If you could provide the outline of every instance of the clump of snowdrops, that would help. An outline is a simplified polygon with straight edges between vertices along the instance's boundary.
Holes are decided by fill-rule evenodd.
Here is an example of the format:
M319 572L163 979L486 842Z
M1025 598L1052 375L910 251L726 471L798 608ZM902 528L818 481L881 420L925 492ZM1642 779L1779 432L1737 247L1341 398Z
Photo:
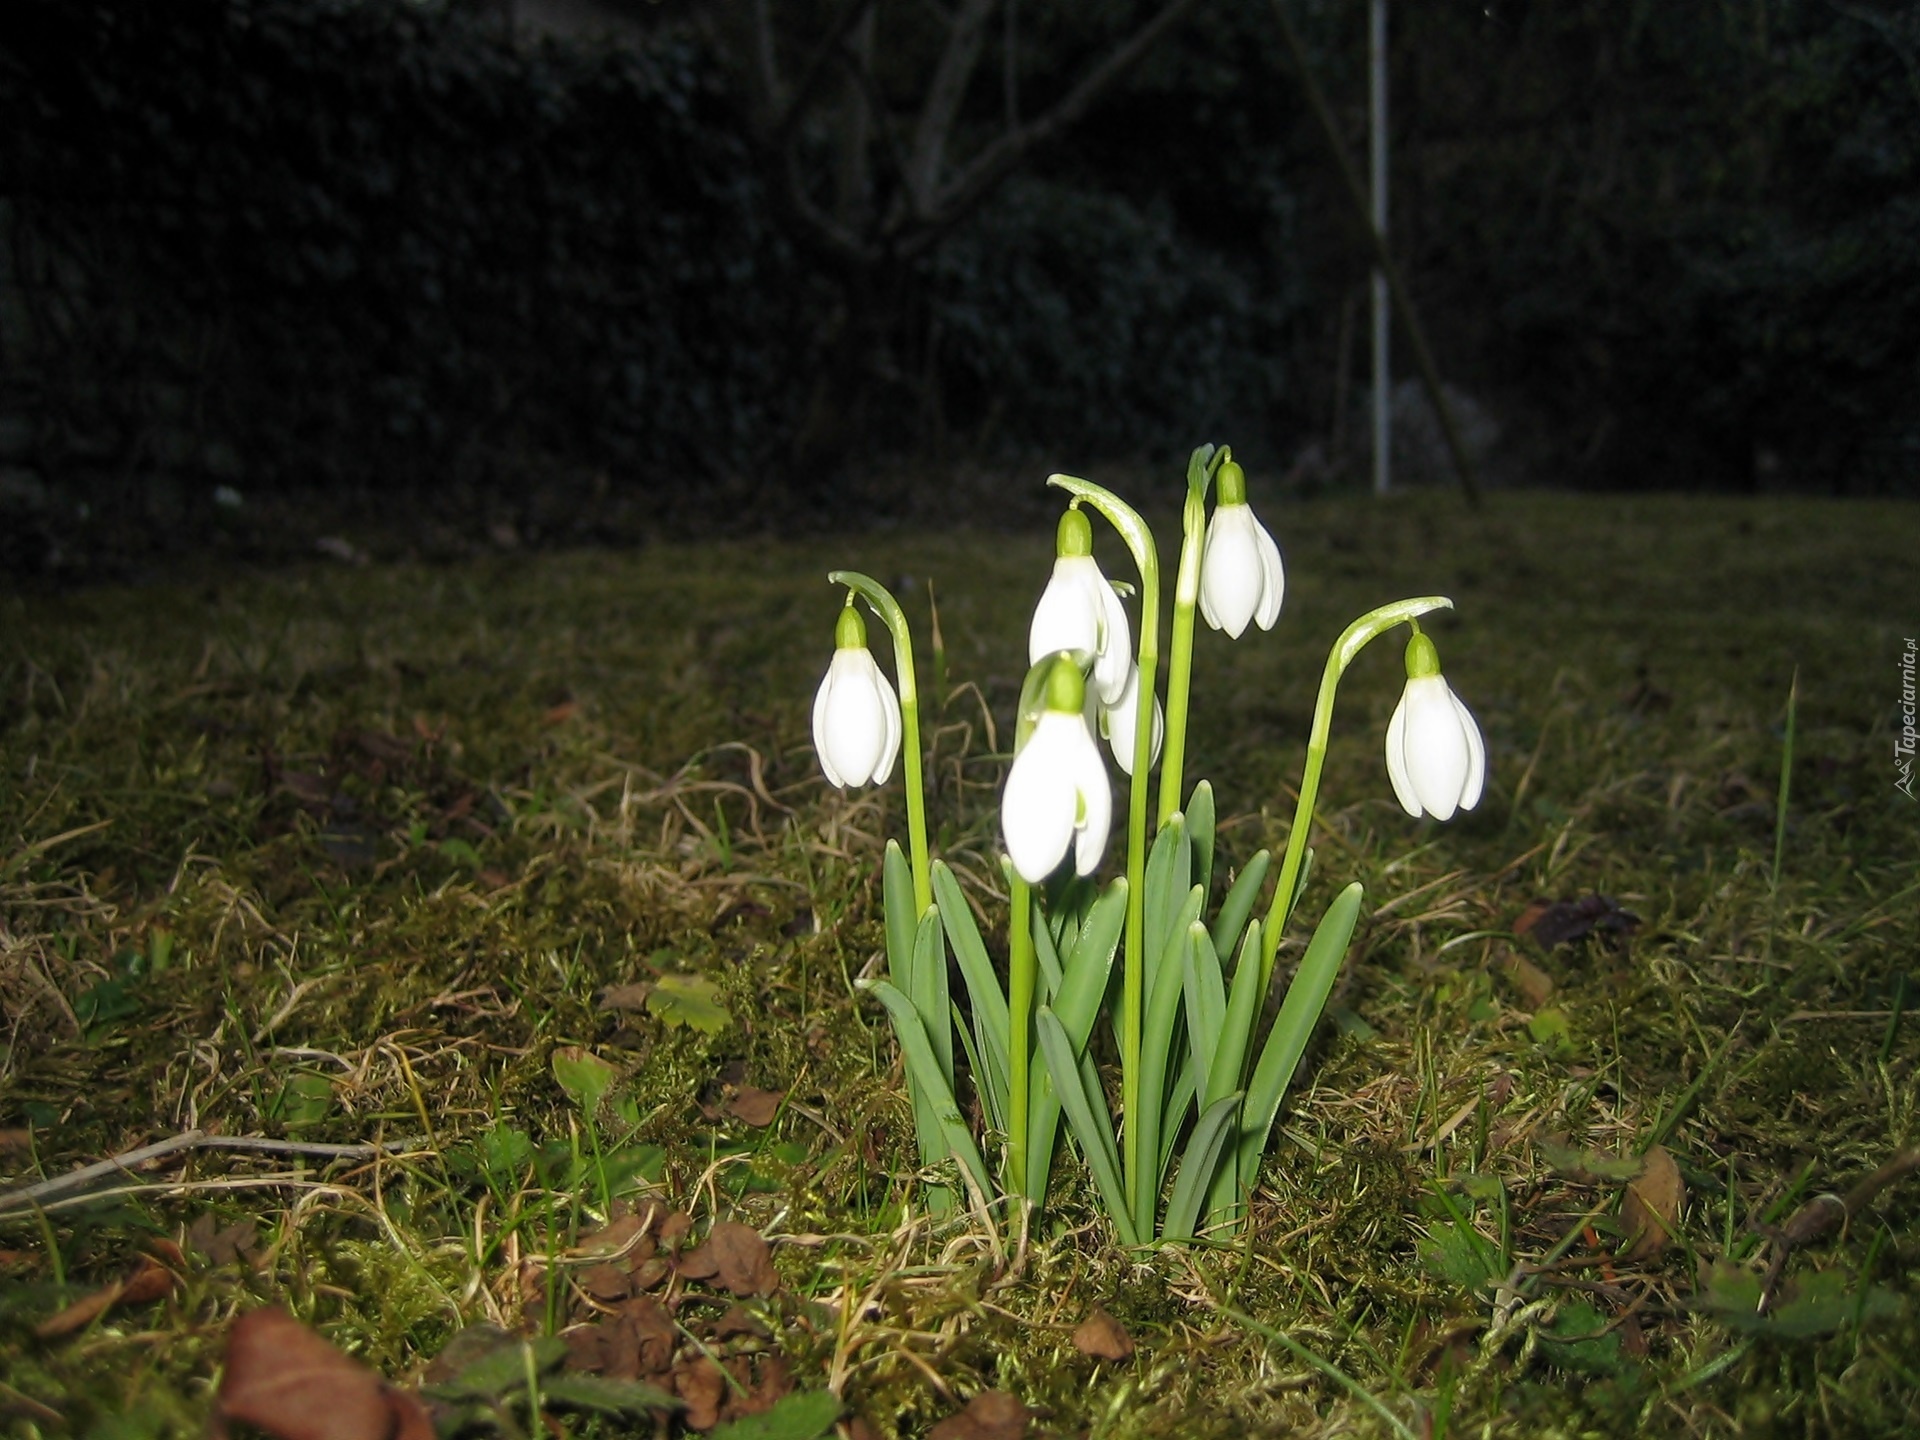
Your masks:
M1064 474L1048 479L1071 498L1058 526L1057 560L1036 608L1001 815L1010 903L1002 966L982 935L951 871L928 853L913 650L905 615L891 593L866 575L838 570L828 578L845 589L832 664L814 702L813 735L825 776L838 787L885 783L902 759L909 849L889 840L882 865L888 978L871 983L902 1046L923 1166L951 1168L983 1214L1000 1198L1038 1208L1046 1199L1063 1116L1119 1240L1126 1245L1232 1232L1240 1224L1282 1099L1340 970L1361 908L1362 886L1349 883L1321 915L1271 1023L1261 1032L1277 954L1311 870L1310 831L1339 679L1367 643L1405 624L1406 688L1385 733L1386 772L1408 815L1446 820L1480 800L1486 757L1479 726L1442 677L1436 648L1418 618L1452 603L1439 595L1400 600L1361 615L1333 643L1320 684L1295 815L1270 891L1271 853L1255 853L1212 910L1215 800L1204 779L1181 799L1196 616L1234 640L1279 620L1286 582L1280 550L1247 504L1245 476L1226 448L1202 445L1190 458L1161 702L1162 581L1155 541L1138 513L1105 488ZM1108 521L1124 540L1139 574L1137 627L1092 556L1092 516ZM1102 737L1126 786L1124 873L1098 882L1116 812ZM1092 1053L1094 1030L1105 1014L1120 1072L1119 1115L1112 1114ZM872 658L857 600L864 600L891 633L898 693ZM984 1113L986 1134L973 1134L956 1103L956 1035ZM963 1017L949 991L956 970L967 998ZM1154 764L1160 769L1151 831L1148 812ZM951 1205L952 1191L934 1185L930 1203Z

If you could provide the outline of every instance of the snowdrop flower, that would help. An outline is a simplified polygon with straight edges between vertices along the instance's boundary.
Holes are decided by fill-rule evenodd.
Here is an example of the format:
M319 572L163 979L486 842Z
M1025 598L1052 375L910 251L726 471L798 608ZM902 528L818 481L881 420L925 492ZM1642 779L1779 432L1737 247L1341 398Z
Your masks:
M1107 737L1116 761L1123 772L1131 777L1137 736L1139 676L1138 665L1130 666L1122 694L1113 704L1098 707L1097 722L1100 732ZM1153 710L1153 728L1150 748L1149 767L1157 761L1164 737L1164 711L1156 695Z
M1020 876L1031 885L1044 881L1073 850L1076 872L1090 875L1100 861L1111 821L1111 796L1105 767L1085 716L1086 684L1072 656L1062 654L1053 663L1047 677L1045 707L1010 769L1002 801L1003 832L1009 857Z
M1437 652L1430 638L1417 630L1406 649L1407 683L1387 729L1385 753L1389 774L1396 797L1409 815L1417 819L1425 813L1445 822L1459 810L1471 810L1481 798L1485 776L1485 746L1478 724L1441 675Z
M1087 516L1075 507L1064 512L1057 531L1057 554L1053 574L1035 610L1030 629L1029 662L1035 665L1047 655L1063 651L1073 654L1082 667L1090 667L1093 686L1103 706L1116 703L1134 665L1129 621L1118 596L1091 555L1092 533Z
M1252 619L1264 630L1270 630L1278 617L1284 592L1284 568L1276 544L1247 505L1244 471L1230 459L1218 471L1219 501L1208 525L1202 557L1200 611L1209 625L1237 639Z
M867 649L865 623L850 602L841 612L836 625L836 652L814 701L813 732L816 751L826 778L838 788L886 782L901 744L902 724L899 702L892 687Z

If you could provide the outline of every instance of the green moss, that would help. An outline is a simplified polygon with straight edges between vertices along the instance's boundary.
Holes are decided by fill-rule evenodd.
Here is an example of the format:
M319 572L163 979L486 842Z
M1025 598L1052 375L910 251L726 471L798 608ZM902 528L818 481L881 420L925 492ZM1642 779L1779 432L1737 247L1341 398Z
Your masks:
M1342 687L1307 909L1357 875L1371 897L1353 961L1288 1103L1243 1244L1130 1257L1107 1245L1092 1190L1067 1163L1018 1273L1002 1273L966 1221L931 1224L912 1203L913 1132L885 1019L853 983L880 955L878 844L904 829L897 788L846 797L817 780L807 722L839 599L821 577L836 564L937 583L952 695L927 700L936 847L966 875L992 876L1001 745L1051 539L940 534L271 575L180 575L163 587L5 600L0 682L0 1126L33 1129L0 1163L22 1182L195 1126L309 1141L408 1140L407 1158L377 1167L202 1151L164 1169L183 1189L49 1213L63 1287L38 1219L0 1214L0 1381L63 1411L73 1433L200 1434L227 1315L277 1300L394 1377L414 1376L458 1325L518 1312L517 1262L573 1246L628 1168L651 1168L670 1203L770 1228L789 1293L782 1333L801 1384L844 1372L848 1400L886 1435L918 1435L982 1388L1011 1387L1041 1415L1037 1433L1129 1437L1388 1434L1386 1423L1322 1370L1222 1315L1224 1304L1297 1341L1416 1428L1449 1406L1451 1435L1879 1434L1920 1403L1912 1181L1786 1266L1861 1272L1901 1301L1897 1313L1821 1339L1750 1341L1687 1306L1699 1265L1725 1251L1764 1264L1750 1219L1859 1179L1916 1139L1920 1015L1889 1016L1919 944L1910 809L1885 764L1908 513L1894 507L1508 494L1473 517L1446 495L1302 506L1268 516L1289 562L1288 608L1272 636L1198 643L1190 775L1214 780L1225 860L1283 841L1323 647L1352 614L1391 595L1451 591L1460 608L1432 628L1449 677L1487 729L1492 787L1479 812L1448 828L1409 824L1383 784L1378 745L1401 681L1396 664L1365 656ZM1415 1250L1440 1187L1505 1260L1540 1261L1589 1213L1607 1241L1620 1188L1557 1170L1537 1141L1629 1155L1659 1132L1689 1182L1679 1244L1608 1279L1584 1232L1525 1298L1578 1296L1614 1321L1635 1295L1647 1350L1599 1374L1522 1329L1490 1342L1491 1295L1436 1275ZM178 1292L47 1343L31 1327L203 1216L259 1221L250 1265L190 1258ZM1529 901L1607 894L1641 917L1634 934L1543 950L1508 933ZM711 1035L605 998L670 970L713 980L733 1023ZM608 1106L586 1117L554 1080L557 1047L581 1046L617 1072ZM1784 868L1771 880L1783 703L1799 668L1798 744ZM1122 1321L1139 1348L1127 1362L1091 1361L1069 1337L1096 1304ZM772 1127L744 1125L726 1106L743 1083L789 1093ZM1554 987L1530 999L1501 964L1516 946ZM842 1335L832 1307L871 1293L877 1305Z

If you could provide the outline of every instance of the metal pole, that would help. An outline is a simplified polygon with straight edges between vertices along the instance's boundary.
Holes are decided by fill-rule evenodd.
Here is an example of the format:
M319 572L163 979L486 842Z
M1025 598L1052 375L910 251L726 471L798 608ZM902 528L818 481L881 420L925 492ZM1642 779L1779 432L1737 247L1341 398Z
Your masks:
M1370 142L1372 221L1383 245L1388 234L1387 123L1387 0L1372 0L1370 22ZM1390 489L1390 383L1389 344L1390 309L1388 279L1383 269L1376 267L1372 273L1372 341L1374 493L1384 496Z

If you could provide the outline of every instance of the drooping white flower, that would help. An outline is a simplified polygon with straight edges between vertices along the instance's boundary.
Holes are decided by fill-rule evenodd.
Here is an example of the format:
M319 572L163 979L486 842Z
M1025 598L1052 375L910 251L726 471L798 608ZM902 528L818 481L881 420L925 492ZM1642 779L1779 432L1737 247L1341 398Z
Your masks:
M1061 518L1054 571L1034 613L1029 636L1029 663L1036 664L1047 655L1062 651L1070 652L1090 671L1093 686L1103 704L1116 702L1134 662L1129 620L1118 596L1091 555L1091 526L1082 512L1070 508Z
M1238 639L1251 619L1264 630L1271 629L1280 612L1284 591L1284 567L1276 544L1246 503L1244 473L1231 459L1220 466L1218 503L1208 525L1202 556L1200 610L1208 624Z
M1061 656L1048 675L1046 706L1010 768L1002 802L1003 835L1015 870L1030 884L1038 884L1054 871L1072 849L1077 873L1088 876L1099 864L1111 823L1111 796L1105 767L1084 713L1085 683L1072 659Z
M1437 653L1427 635L1417 633L1407 646L1407 682L1387 729L1385 749L1387 767L1396 798L1410 816L1430 815L1442 822L1476 806L1484 790L1486 746L1476 721L1440 673Z
M838 788L886 782L901 744L902 724L899 702L891 685L866 647L865 624L850 604L842 609L836 628L836 651L818 691L813 708L813 735L817 754L827 779Z
M1123 772L1132 776L1138 728L1139 670L1136 664L1130 668L1122 693L1113 704L1098 707L1098 728L1108 740L1116 761ZM1153 707L1153 727L1150 745L1149 768L1157 761L1164 738L1164 711L1156 694Z

